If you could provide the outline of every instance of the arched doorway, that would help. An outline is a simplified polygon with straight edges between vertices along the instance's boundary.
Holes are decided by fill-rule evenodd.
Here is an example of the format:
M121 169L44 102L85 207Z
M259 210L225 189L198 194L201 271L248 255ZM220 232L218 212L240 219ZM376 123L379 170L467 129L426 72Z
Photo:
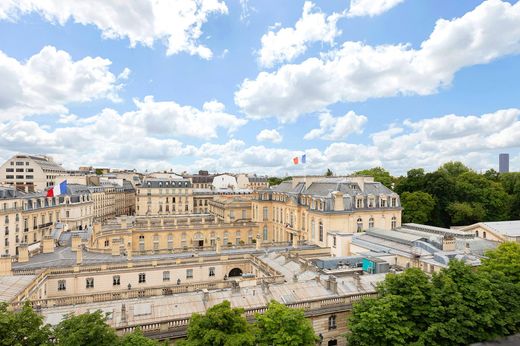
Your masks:
M228 277L237 277L241 276L243 272L242 271L240 268L233 268L229 273Z

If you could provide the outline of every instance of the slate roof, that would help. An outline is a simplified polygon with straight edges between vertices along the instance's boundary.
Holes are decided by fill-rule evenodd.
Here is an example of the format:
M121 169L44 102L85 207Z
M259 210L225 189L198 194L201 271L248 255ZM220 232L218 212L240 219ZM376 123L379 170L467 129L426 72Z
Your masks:
M147 178L142 183L141 187L146 188L191 188L192 186L191 182L187 179L163 179L151 178Z

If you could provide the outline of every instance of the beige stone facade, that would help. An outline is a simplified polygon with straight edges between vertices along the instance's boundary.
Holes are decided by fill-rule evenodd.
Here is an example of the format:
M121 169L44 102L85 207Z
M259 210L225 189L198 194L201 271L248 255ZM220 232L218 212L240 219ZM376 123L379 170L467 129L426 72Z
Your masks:
M193 214L193 189L190 181L185 179L149 179L145 180L141 186L137 187L136 192L136 216L143 216L172 215Z
M273 235L276 242L297 240L304 241L324 247L332 247L334 238L327 234L351 234L374 228L390 230L399 227L401 223L401 207L398 195L381 184L368 177L336 177L332 178L318 177L296 177L291 180L269 190L256 191L252 206L253 221L259 224L259 232Z
M65 224L68 230L83 229L93 224L93 203L87 190L82 190L72 187L72 191L68 194L49 198L37 193L25 194L6 187L0 191L0 253L14 256L18 256L20 244L27 244L30 252L37 252L40 247L40 243L45 236L50 236L53 229L58 222Z
M65 170L50 157L46 156L26 155L15 155L4 163L0 168L0 184L6 184L19 190L27 192L42 191L52 186L57 177L66 173Z

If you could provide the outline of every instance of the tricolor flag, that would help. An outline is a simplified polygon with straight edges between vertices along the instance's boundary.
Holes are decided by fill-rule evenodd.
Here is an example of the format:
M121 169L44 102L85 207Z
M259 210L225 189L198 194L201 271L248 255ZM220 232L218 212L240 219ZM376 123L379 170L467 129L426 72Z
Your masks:
M54 197L59 195L64 194L67 192L67 182L66 180L55 186L47 191L47 197Z
M300 163L302 164L306 163L306 154L302 155L300 161L300 157L297 156L293 158L293 163L296 165Z

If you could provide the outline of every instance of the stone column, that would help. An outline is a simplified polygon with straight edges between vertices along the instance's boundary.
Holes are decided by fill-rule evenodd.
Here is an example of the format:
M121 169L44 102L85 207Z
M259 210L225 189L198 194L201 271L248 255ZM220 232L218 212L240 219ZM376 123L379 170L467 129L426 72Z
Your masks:
M221 253L221 246L220 239L218 236L216 239L216 253L219 254Z
M262 244L260 235L257 234L256 239L256 250L260 250L261 248L261 246Z

